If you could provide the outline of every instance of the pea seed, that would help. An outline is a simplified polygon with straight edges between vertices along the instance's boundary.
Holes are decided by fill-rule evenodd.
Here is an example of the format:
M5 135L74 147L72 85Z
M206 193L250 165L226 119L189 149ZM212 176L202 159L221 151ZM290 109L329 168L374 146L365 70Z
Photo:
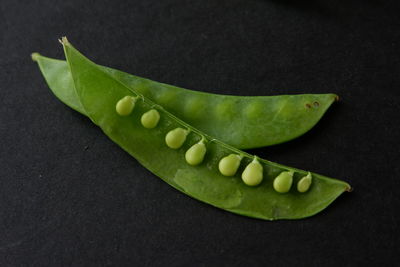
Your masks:
M196 165L200 164L203 160L206 153L206 147L203 141L203 140L198 143L194 145L186 151L185 156L186 162L191 165Z
M156 127L159 121L160 117L160 116L159 112L155 109L151 109L142 115L141 120L142 125L146 128L151 129Z
M236 105L235 105L234 101L227 99L218 104L215 108L215 112L216 116L220 119L229 119L233 118L236 114L235 109Z
M147 82L142 81L141 82L135 83L135 90L142 95L147 97L151 97L152 96L151 93L149 86L145 83Z
M276 191L280 193L286 193L290 190L293 180L293 171L285 171L283 172L282 172L274 179L273 186L275 190Z
M297 190L302 193L306 192L310 188L312 181L312 176L310 172L308 172L307 176L302 177L297 184Z
M219 163L219 171L225 176L231 176L235 175L240 164L242 157L236 154L231 154L221 159Z
M161 89L158 95L157 94L157 99L158 103L159 103L165 106L173 104L176 99L177 99L177 95L175 91L171 89L167 90L165 87L162 91Z
M119 115L124 116L130 115L133 109L134 109L137 98L130 96L125 96L117 102L116 107L116 111Z
M192 119L197 119L201 118L204 114L203 112L206 105L207 104L205 100L199 97L193 97L195 98L188 99L186 105L185 103L185 108L184 113L187 118Z
M265 108L264 104L260 101L255 101L253 102L248 104L248 105L245 109L245 111L244 111L247 117L252 120L259 118L261 115L264 108L265 110Z
M173 149L177 149L181 147L185 141L188 133L189 133L189 131L178 127L178 128L175 129L168 132L165 138L165 143L166 141L167 146Z
M253 161L249 164L246 167L242 174L242 179L245 184L249 186L255 186L261 183L263 179L263 169L262 165L258 162L257 158L255 157Z

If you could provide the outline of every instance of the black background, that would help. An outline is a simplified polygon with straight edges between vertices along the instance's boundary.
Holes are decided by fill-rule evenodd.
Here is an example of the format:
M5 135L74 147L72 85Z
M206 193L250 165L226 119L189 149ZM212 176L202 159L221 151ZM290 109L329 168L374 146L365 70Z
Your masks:
M399 259L399 135L400 13L395 1L271 1L266 0L186 1L182 0L102 1L0 1L0 266L174 266L194 265L201 266L298 266L337 266L394 265ZM270 222L238 216L206 205L178 192L153 175L111 141L86 118L71 110L56 99L49 90L35 63L30 60L30 53L36 51L51 57L63 58L62 46L56 40L65 34L74 45L95 62L159 81L192 89L225 94L260 95L311 93L337 93L342 100L334 104L319 124L304 136L285 144L251 151L263 157L288 165L317 172L348 181L354 188L353 193L346 193L320 214L304 220Z

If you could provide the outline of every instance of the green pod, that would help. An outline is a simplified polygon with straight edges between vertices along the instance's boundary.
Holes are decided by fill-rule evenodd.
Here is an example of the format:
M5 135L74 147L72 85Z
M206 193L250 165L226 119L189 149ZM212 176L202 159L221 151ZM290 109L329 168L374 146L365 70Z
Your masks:
M221 159L218 166L219 168L220 173L225 176L231 176L235 175L240 165L240 163L242 159L242 157L236 154L231 154Z
M280 193L285 193L289 192L293 182L293 176L294 172L292 171L285 171L281 173L274 179L273 184L274 190Z
M297 185L297 190L302 193L307 192L309 189L311 185L312 181L312 176L310 172L308 172L307 176L302 177L298 182Z
M143 127L150 129L155 128L159 122L160 116L159 112L155 109L151 109L142 115L141 120Z
M178 127L168 132L165 138L165 141L168 147L174 149L179 149L183 144L184 143L189 132L189 131Z
M167 110L196 128L230 145L243 149L267 146L277 144L291 140L303 134L309 130L319 121L326 111L338 97L334 94L308 94L265 96L236 96L206 93L197 91L189 90L128 74L124 72L98 65L99 69L118 82L122 83L130 89L160 105ZM88 116L81 104L75 91L73 79L69 68L65 61L48 58L35 53L31 56L39 65L41 71L52 91L62 102L81 113Z
M198 165L204 160L204 157L206 153L206 147L203 140L196 144L195 144L187 150L185 154L185 158L187 163L193 166Z
M257 160L265 171L264 182L255 187L246 186L239 177L226 177L219 172L218 166L219 160L226 155L235 153L243 156L242 163L247 166L252 161L254 157L200 131L162 108L158 109L162 118L159 123L156 131L149 131L141 125L139 115L128 119L120 116L115 112L115 103L124 96L138 93L80 54L67 40L63 39L64 49L71 72L79 101L81 105L92 121L101 128L107 136L140 162L145 167L164 181L178 190L194 198L219 208L238 214L267 220L304 218L315 214L324 209L345 191L350 189L349 185L344 182L313 173L313 185L307 193L291 192L287 194L279 194L272 188L272 179L283 171L290 170L294 172L299 176L306 176L307 172L285 166L262 159ZM187 164L184 155L184 149L188 149L190 144L197 142L198 136L203 136L207 143L207 155L202 164L195 166ZM187 140L179 150L171 149L165 145L165 135L170 129L183 128L188 129L195 134L187 135ZM143 101L137 101L133 115L142 114L153 107L155 103L143 96Z
M249 164L246 167L242 174L242 179L245 184L249 186L256 186L260 184L262 182L263 178L263 169L262 165L258 162L257 158L255 157L253 161Z

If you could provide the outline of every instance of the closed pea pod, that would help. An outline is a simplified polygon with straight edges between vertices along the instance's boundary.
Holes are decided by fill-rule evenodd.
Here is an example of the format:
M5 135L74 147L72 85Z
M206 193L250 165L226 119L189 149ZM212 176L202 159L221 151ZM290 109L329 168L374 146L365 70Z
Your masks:
M225 176L231 176L235 175L240 164L242 157L239 155L235 154L231 154L221 159L219 163L219 171Z
M280 193L285 193L289 192L290 189L293 181L293 176L294 172L292 171L286 171L282 172L274 179L273 186L275 190L276 191Z
M99 69L106 72L112 78L124 83L134 91L153 100L180 118L186 118L186 122L214 137L238 148L254 148L277 144L290 140L303 134L312 128L320 119L331 105L338 97L333 94L314 94L262 96L248 97L220 95L189 90L153 81L113 69L98 65ZM71 70L65 61L48 58L35 53L32 58L37 61L44 76L50 87L57 97L66 104L84 115L89 116L83 108L75 89ZM244 107L242 116L236 116L238 107L237 103ZM205 110L214 111L215 116L207 116ZM201 99L205 101L196 102L188 101L192 99ZM282 117L283 113L284 120L272 119ZM284 107L277 103L286 103ZM243 119L244 115L247 119Z
M186 151L185 155L185 159L187 163L194 166L200 164L203 160L206 153L206 147L203 140L200 141L200 142L194 145Z
M152 109L142 115L141 120L142 125L146 128L151 129L156 127L159 121L160 117L160 115L158 111L154 109Z
M262 182L263 178L263 168L262 166L258 161L256 156L251 163L247 165L245 169L242 174L242 179L245 184L249 186L256 186L258 185Z
M177 149L181 147L185 141L188 133L189 133L189 131L178 127L178 128L175 129L168 132L165 138L165 143L166 141L167 146L173 149Z
M129 96L125 96L117 102L116 107L116 111L119 115L124 116L130 115L133 109L134 109L137 98L135 97Z
M307 176L302 177L298 182L297 185L297 190L302 193L307 192L309 189L311 185L312 181L312 176L310 172L308 172Z

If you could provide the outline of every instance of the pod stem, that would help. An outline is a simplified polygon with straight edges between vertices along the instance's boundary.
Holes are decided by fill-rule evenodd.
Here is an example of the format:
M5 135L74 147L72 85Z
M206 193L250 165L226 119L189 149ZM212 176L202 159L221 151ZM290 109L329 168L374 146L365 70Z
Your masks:
M64 46L66 45L70 45L70 44L66 36L62 36L64 37L60 37L62 38L57 40Z
M140 94L137 94L136 99L139 98L141 98L143 103L145 103L145 100L144 95Z

